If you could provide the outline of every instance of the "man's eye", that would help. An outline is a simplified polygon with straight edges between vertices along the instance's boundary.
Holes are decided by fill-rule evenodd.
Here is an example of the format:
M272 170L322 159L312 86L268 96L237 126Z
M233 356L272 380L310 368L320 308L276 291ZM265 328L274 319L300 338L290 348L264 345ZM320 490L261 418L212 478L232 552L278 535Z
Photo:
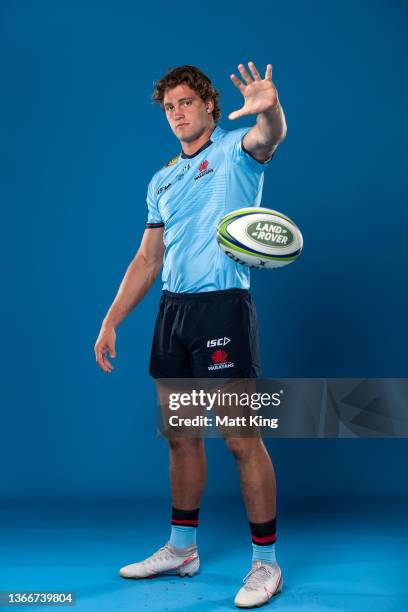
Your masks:
M192 101L190 100L186 100L182 103L186 106L187 106L191 105Z

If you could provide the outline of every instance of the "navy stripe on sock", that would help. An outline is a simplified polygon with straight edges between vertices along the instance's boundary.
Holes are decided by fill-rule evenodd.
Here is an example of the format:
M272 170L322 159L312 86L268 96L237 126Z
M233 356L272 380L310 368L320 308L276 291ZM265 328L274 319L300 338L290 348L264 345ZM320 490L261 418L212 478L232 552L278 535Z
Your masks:
M260 546L266 546L272 544L276 541L276 517L269 521L262 523L257 523L249 522L252 538L252 542Z
M198 525L199 508L192 510L185 510L172 507L172 517L171 524L176 525L188 526L193 527L197 527Z

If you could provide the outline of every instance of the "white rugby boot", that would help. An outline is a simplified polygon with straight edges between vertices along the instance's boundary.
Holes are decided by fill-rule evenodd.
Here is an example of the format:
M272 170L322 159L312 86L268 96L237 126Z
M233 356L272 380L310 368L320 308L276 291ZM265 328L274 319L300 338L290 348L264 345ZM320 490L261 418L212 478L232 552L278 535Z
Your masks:
M196 544L180 549L175 549L168 543L161 548L152 555L141 562L134 563L121 568L119 572L121 577L138 579L143 578L150 578L162 574L177 574L181 576L192 576L199 571L200 563Z
M283 580L281 570L277 563L270 565L258 560L253 562L251 570L245 577L243 581L244 585L239 591L236 596L234 602L237 607L244 608L258 607L266 603L275 595L281 592L283 584Z

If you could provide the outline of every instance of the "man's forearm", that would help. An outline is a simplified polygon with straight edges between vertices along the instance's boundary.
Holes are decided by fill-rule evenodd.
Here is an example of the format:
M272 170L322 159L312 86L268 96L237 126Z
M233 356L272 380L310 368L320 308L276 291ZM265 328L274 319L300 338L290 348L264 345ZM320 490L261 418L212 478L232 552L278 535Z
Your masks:
M114 301L111 306L103 322L103 326L111 326L116 328L142 299L149 290L160 271L161 265L159 261L149 263L139 251L129 266L120 286Z
M284 139L287 131L285 118L283 110L278 101L274 106L257 114L257 118L255 126L244 136L243 145L248 152L259 161L264 162L270 158L280 141Z
M257 117L256 125L258 132L259 143L261 146L270 147L278 145L280 141L284 139L286 135L287 129L285 115L279 101L271 108L258 114Z

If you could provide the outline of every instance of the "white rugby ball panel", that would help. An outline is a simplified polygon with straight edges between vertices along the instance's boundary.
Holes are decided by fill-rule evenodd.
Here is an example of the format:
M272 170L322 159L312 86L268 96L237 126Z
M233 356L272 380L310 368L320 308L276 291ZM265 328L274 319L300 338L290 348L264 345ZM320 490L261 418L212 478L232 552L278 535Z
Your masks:
M228 234L246 247L262 253L273 255L281 255L291 254L302 248L302 238L300 233L294 225L283 219L269 214L267 218L263 212L258 214L246 215L231 220L226 227Z
M220 246L224 253L239 263L259 268L268 269L284 266L297 259L303 247L303 239L300 230L292 220L277 211L270 209L258 207L250 207L236 210L228 214L218 223L216 236Z
M245 253L238 252L220 243L221 250L229 257L238 263L248 266L252 268L263 269L274 269L282 267L287 265L293 261L292 259L270 260L264 260L252 255Z

